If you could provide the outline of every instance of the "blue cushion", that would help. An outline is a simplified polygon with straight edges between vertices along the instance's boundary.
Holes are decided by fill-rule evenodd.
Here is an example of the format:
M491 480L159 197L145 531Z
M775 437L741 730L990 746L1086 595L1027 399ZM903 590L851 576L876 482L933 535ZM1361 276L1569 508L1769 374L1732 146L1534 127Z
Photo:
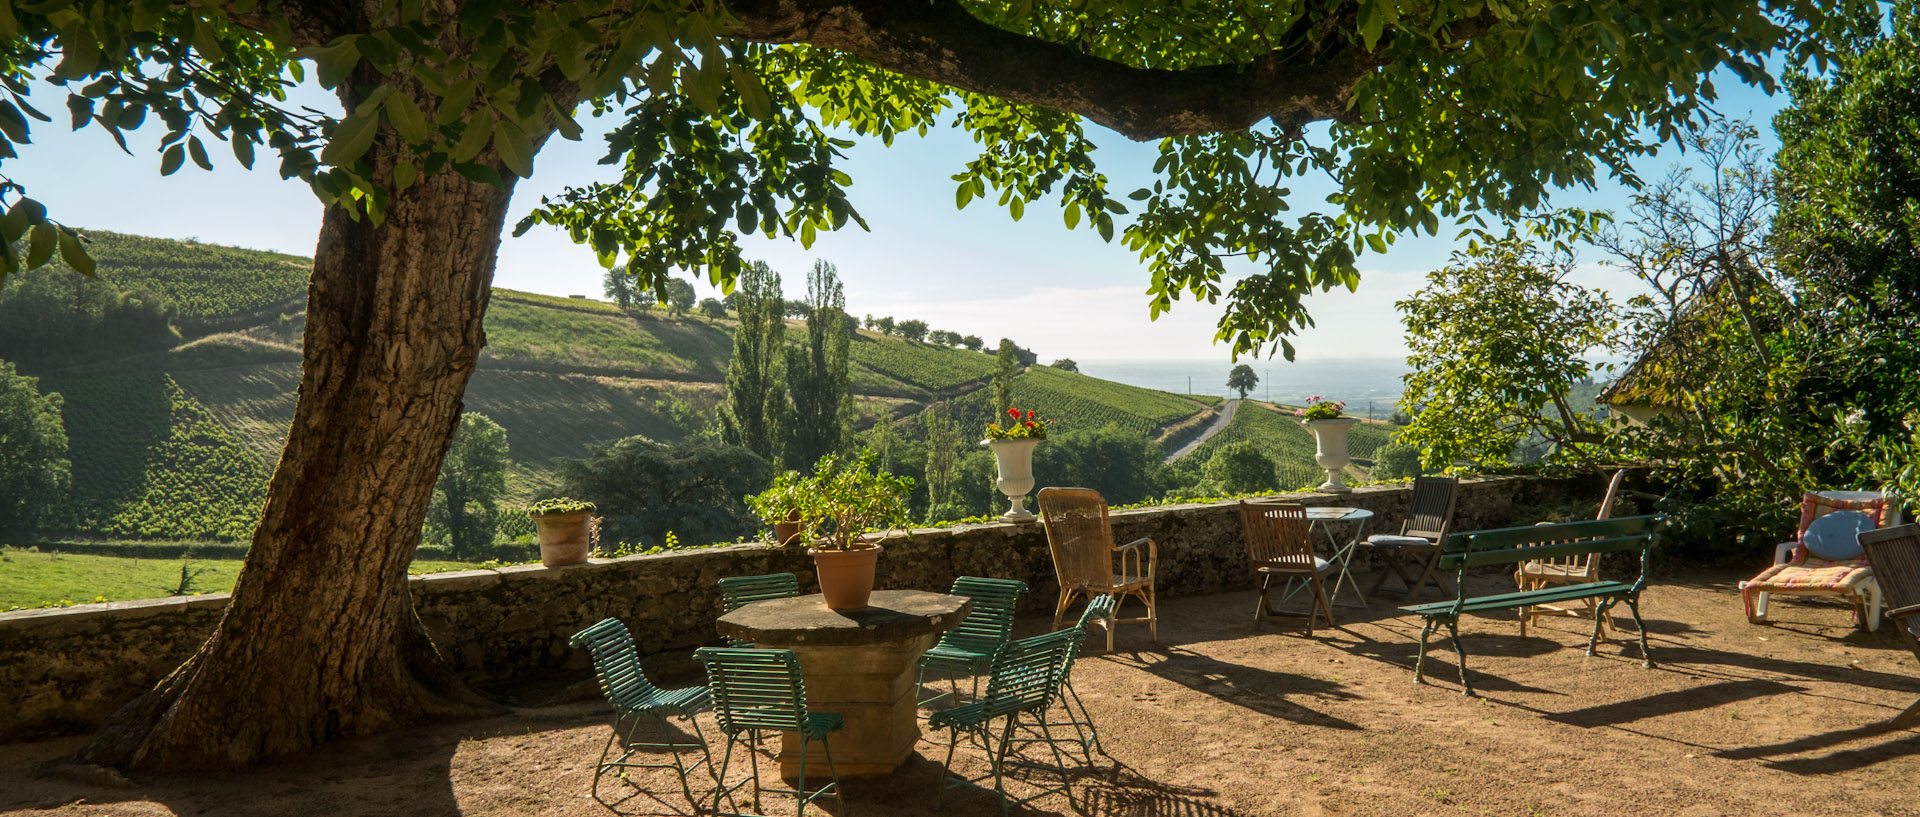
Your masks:
M1859 534L1874 528L1871 518L1865 513L1858 511L1834 511L1816 519L1809 525L1802 541L1813 556L1828 560L1842 560L1859 558L1864 552L1858 541Z

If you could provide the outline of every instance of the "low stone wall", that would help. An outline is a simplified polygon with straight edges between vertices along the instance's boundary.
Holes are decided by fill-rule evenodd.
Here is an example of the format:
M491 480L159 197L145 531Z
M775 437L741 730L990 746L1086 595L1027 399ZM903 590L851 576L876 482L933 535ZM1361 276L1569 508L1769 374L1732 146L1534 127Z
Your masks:
M529 565L413 577L412 590L417 611L436 642L471 683L498 686L586 666L586 655L568 648L569 635L609 615L626 621L644 654L683 649L717 640L713 622L719 613L717 581L724 576L795 572L805 588L814 580L811 561L802 549L738 545L614 559L558 569ZM226 593L0 613L0 688L8 705L0 709L0 743L85 732L191 655L213 630L226 606ZM996 523L914 531L911 539L889 542L879 564L878 588L942 589L963 574L1021 579L1031 587L1023 605L1028 612L1050 613L1058 591L1042 526ZM1221 502L1150 507L1112 512L1117 543L1149 537L1158 545L1157 592L1164 597L1207 594L1255 586L1246 564L1236 504ZM1596 478L1498 477L1463 481L1455 528L1469 530L1529 522L1513 518L1513 508L1599 497L1604 485ZM1364 487L1344 496L1314 494L1289 495L1311 505L1347 505L1374 511L1367 533L1397 531L1410 494L1406 486Z

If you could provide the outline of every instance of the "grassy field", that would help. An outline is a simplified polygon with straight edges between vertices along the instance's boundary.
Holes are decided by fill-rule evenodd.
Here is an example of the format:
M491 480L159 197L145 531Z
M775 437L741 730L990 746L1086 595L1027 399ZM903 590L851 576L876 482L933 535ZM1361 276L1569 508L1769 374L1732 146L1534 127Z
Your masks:
M490 303L485 322L488 342L484 354L489 359L510 363L723 379L732 347L731 328L696 318L636 317L623 314L610 304L581 300L561 299L499 289Z
M292 255L91 230L85 231L99 276L123 288L143 287L165 296L176 305L184 319L208 319L255 311L303 298L310 275L311 260ZM56 258L54 265L66 269Z
M49 553L9 548L0 551L0 610L97 601L101 596L108 602L167 597L180 588L182 559L143 559L108 556ZM238 560L195 560L186 563L197 573L190 589L201 594L230 591L242 562ZM426 573L473 568L472 564L444 561L417 561L410 566L410 573Z
M1045 366L1034 366L1014 380L1014 399L1017 408L1037 411L1041 417L1054 419L1054 431L1100 428L1111 423L1150 437L1163 426L1178 422L1204 410L1204 406L1183 396L1098 379ZM990 406L990 390L982 389L969 394L958 402L964 417L974 418L968 422L983 424L1004 407Z
M1281 476L1281 488L1289 489L1318 484L1325 479L1325 472L1314 463L1315 444L1311 433L1302 427L1289 406L1278 412L1252 400L1243 401L1228 426L1184 458L1204 463L1222 446L1251 439L1273 460ZM1350 449L1354 456L1367 458L1390 438L1391 426L1363 423L1353 425L1350 435Z

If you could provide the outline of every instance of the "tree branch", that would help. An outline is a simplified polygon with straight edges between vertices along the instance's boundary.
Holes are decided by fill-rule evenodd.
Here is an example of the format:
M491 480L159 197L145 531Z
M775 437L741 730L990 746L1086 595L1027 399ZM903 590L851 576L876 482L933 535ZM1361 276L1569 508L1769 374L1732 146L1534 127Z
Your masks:
M1341 37L1309 37L1303 43L1266 52L1247 62L1172 70L1141 68L1086 54L1065 46L997 28L973 16L956 0L734 0L728 9L740 23L731 36L760 43L805 43L861 56L888 70L1003 99L1081 115L1136 140L1246 129L1268 119L1288 129L1343 116L1352 90L1363 77L1385 63L1383 40L1372 53ZM1455 24L1452 37L1472 37L1494 24L1484 15ZM1303 20L1301 25L1327 21Z

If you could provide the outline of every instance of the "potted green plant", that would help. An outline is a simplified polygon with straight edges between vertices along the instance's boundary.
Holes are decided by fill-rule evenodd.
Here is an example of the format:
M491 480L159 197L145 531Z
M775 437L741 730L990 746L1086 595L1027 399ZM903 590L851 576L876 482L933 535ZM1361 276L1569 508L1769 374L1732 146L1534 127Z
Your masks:
M1032 455L1039 442L1045 440L1052 420L1043 420L1032 410L1023 412L1015 407L1008 407L1005 424L997 422L988 424L982 444L994 453L998 473L996 487L1010 500L1010 508L999 518L1011 522L1030 522L1037 518L1024 508L1025 497L1033 490L1035 482L1032 471Z
M542 565L550 567L577 564L585 562L592 543L593 521L592 514L597 509L593 503L563 497L537 501L527 509L536 527Z
M769 488L761 494L746 498L753 510L771 526L774 543L778 545L787 545L799 542L803 529L800 507L802 502L801 483L805 480L797 471L787 471L777 476Z
M1316 441L1315 461L1328 475L1328 480L1315 490L1328 493L1344 493L1352 491L1345 483L1343 469L1350 463L1349 438L1352 426L1358 423L1359 419L1341 416L1346 402L1325 399L1316 395L1308 398L1308 406L1296 410L1296 415L1302 418L1301 422L1313 435Z
M798 510L816 567L816 575L828 608L842 610L866 608L873 586L877 559L889 534L876 538L868 535L875 531L889 532L902 529L909 523L907 500L915 484L911 478L894 476L876 469L877 454L865 449L856 457L829 455L821 458L810 477L791 472L764 493L746 498L749 505L764 518L778 518L783 508Z

